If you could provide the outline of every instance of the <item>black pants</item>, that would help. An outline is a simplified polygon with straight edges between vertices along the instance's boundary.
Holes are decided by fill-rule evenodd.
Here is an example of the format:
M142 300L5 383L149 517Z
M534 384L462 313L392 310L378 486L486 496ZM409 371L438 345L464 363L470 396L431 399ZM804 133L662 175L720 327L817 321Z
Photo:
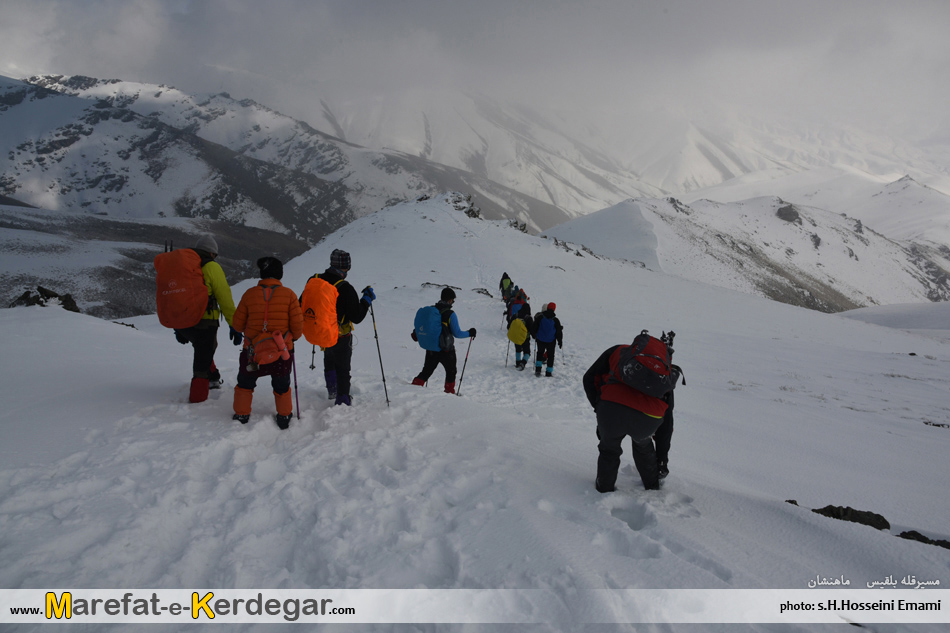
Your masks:
M180 334L192 344L194 352L193 365L193 378L209 378L217 345L217 337L218 325L216 321L210 321L207 323L203 322L196 326L189 328L176 330L176 336Z
M671 439L673 432L673 415L674 401L672 390L664 399L668 402L669 406L664 416L663 421L654 435L656 453L657 462L668 462L671 443Z
M289 352L292 357L286 360L280 359L272 363L260 366L256 371L248 371L249 358L248 349L243 349L240 355L239 362L239 370L236 384L243 389L254 390L256 386L258 378L270 375L273 392L277 394L283 394L290 389L291 374L293 366L293 351Z
M536 366L540 363L544 364L545 353L546 355L546 364L548 368L553 368L555 355L556 341L544 342L538 340L537 343Z
M440 363L445 368L445 383L454 383L456 378L457 370L457 360L456 349L445 351L426 351L426 354L423 368L417 377L426 383Z
M525 361L530 360L531 352L530 337L527 337L523 343L519 345L515 344L515 351L522 353Z
M352 333L339 337L337 344L324 350L324 372L335 371L337 380L337 396L350 395L351 379L351 363L353 346L352 345Z
M621 443L625 437L631 436L634 463L645 489L657 489L659 485L656 452L652 437L664 420L660 418L653 418L635 409L614 402L601 400L596 407L599 456L597 466L597 476L601 489L612 489L615 485L621 461L622 450Z

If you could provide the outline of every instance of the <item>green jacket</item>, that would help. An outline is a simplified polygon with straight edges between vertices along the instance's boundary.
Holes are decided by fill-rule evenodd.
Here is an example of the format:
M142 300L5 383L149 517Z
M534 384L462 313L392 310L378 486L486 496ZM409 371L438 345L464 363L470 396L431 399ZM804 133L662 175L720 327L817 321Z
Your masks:
M202 266L202 271L205 284L209 290L209 300L208 309L202 319L218 322L222 314L230 327L235 310L235 306L230 288L228 284L223 270L217 262L211 261Z

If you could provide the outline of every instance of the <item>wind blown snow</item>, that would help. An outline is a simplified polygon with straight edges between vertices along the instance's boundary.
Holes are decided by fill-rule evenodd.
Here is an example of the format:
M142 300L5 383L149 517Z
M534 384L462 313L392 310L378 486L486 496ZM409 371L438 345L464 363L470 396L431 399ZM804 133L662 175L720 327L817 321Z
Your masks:
M549 590L569 604L574 594L604 588L803 588L817 576L845 576L860 588L872 580L909 574L950 583L950 550L896 537L903 530L949 539L950 335L940 306L919 306L913 328L929 330L926 336L903 330L899 318L882 325L800 309L654 272L624 261L600 257L455 211L444 198L399 205L359 219L285 266L284 283L299 293L309 275L325 270L334 247L352 253L351 284L375 288L374 314L357 327L353 363L354 407L333 407L324 390L320 352L299 346L295 377L300 410L288 431L277 430L268 382L261 380L248 426L230 420L238 352L220 332L216 360L226 384L205 403L187 403L192 353L151 315L116 324L50 307L0 310L6 336L0 395L0 586L7 588L488 588ZM627 451L615 493L599 495L592 486L597 455L594 416L583 394L581 375L606 347L630 341L641 329L677 331L675 362L684 368L687 384L678 386L670 474L660 491L643 491ZM527 292L534 311L554 300L566 332L552 380L516 371L507 349L497 285L504 271ZM441 284L455 286L460 327L479 329L474 341L459 341L460 397L443 394L440 367L426 389L409 385L425 354L409 337L416 308L436 302ZM877 512L891 521L890 531L839 521L808 511L830 504ZM254 282L235 284L235 298Z

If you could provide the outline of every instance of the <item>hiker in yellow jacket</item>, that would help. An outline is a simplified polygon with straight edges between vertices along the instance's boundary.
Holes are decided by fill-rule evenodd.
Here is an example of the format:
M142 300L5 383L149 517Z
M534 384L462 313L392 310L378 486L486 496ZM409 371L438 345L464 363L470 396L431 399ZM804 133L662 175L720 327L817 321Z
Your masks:
M194 349L193 374L188 401L195 403L207 400L210 388L220 388L221 376L214 363L214 356L217 345L217 334L220 318L224 317L227 323L231 325L235 307L231 291L222 268L215 260L218 255L218 246L213 236L206 234L199 238L194 249L201 259L202 274L209 293L208 308L198 325L188 328L175 330L176 339L183 344L191 344ZM240 345L244 338L231 327L230 336L235 345Z

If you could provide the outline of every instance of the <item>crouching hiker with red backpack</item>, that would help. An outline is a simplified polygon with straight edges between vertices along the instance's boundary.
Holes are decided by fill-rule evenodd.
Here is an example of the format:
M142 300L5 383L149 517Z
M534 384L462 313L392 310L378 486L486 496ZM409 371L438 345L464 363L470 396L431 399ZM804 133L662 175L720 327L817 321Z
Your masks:
M184 345L191 343L194 349L193 374L189 395L189 402L198 403L207 400L210 388L219 388L221 376L214 363L214 356L217 345L217 332L221 315L231 325L235 308L231 291L222 268L215 260L218 255L218 247L212 235L204 235L198 239L194 249L177 249L155 256L154 263L157 274L157 310L160 323L175 330L176 341ZM240 345L240 335L231 327L230 336L235 345Z
M411 336L426 352L424 366L418 375L412 381L413 385L424 386L440 363L445 369L444 393L456 394L457 357L454 342L455 338L475 338L476 332L475 327L465 331L460 329L457 317L452 308L457 295L451 288L445 287L441 292L440 301L433 306L425 306L417 311Z
M270 376L277 409L276 423L281 430L287 429L293 414L293 403L290 388L294 342L303 334L303 317L297 295L280 282L283 272L282 263L274 257L263 257L257 261L261 279L258 285L247 290L242 297L234 314L233 327L244 335L244 345L240 357L237 384L234 391L234 419L246 424L250 418L253 393L259 377Z
M614 491L622 454L621 443L625 437L631 436L634 463L646 490L659 490L660 472L653 437L664 421L675 385L682 373L680 368L671 364L672 348L666 341L652 337L645 330L629 345L618 345L605 350L584 375L583 384L587 398L596 412L599 455L595 488L602 493Z

